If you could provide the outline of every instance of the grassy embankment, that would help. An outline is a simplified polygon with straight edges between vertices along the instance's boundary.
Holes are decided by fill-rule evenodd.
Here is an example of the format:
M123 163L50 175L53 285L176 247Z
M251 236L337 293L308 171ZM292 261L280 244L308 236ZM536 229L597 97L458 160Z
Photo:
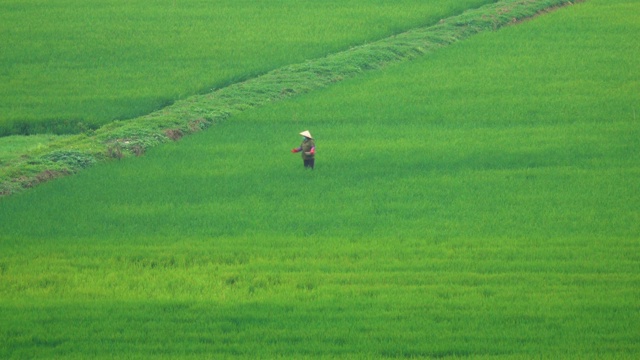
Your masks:
M0 201L1 354L3 358L91 358L314 357L556 358L631 359L640 355L640 250L639 127L635 116L639 86L637 2L593 0L496 33L485 33L421 59L357 78L318 92L243 113L209 131L150 150L147 156L102 165ZM287 153L298 142L297 132L308 127L318 139L317 171L303 171L299 157Z

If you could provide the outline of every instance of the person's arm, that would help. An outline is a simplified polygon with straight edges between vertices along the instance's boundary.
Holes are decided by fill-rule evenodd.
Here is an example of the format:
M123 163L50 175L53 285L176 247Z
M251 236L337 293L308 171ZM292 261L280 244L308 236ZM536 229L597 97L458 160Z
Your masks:
M291 151L292 153L296 153L302 151L302 146L300 146L300 147L292 149Z

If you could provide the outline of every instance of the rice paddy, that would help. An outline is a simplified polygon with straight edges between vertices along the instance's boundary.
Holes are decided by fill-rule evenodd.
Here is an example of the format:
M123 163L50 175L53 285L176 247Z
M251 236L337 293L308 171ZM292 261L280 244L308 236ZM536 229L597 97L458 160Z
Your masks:
M591 0L494 32L482 33L415 60L368 73L313 92L241 112L207 130L148 150L143 156L98 164L73 176L52 181L0 200L0 357L7 358L313 358L634 359L640 352L640 242L640 129L636 120L640 75L634 2ZM317 143L316 170L304 170L299 156L288 151L299 144L301 130L310 130Z

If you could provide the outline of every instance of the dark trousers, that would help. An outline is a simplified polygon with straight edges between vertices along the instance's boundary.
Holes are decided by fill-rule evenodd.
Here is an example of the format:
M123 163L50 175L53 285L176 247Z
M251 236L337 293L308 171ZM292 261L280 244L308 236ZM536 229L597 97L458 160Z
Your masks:
M304 167L307 168L311 168L313 171L314 167L314 159L305 159L303 160L304 164Z

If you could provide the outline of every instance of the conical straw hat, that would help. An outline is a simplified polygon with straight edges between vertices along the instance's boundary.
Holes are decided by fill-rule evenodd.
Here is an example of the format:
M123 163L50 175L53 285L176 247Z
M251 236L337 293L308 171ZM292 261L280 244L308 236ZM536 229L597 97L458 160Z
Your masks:
M302 132L299 134L305 137L313 139L313 138L309 131L306 130Z

